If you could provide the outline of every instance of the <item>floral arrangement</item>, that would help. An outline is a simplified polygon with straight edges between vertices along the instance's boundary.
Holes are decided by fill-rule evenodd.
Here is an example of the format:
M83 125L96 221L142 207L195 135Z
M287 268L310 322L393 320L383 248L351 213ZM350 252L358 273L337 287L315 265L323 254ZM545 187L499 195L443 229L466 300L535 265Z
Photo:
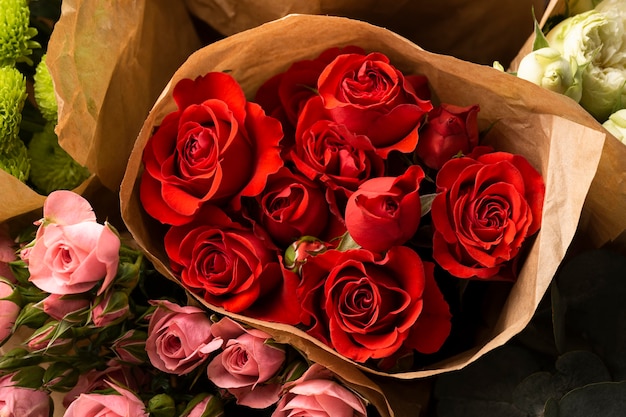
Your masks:
M522 156L480 146L476 104L464 107L447 103L433 104L426 76L402 74L383 53L351 46L328 49L312 60L295 61L287 70L265 81L258 90L254 101L249 101L235 79L227 73L214 72L177 82L172 92L177 109L166 115L146 144L142 157L145 168L139 188L143 209L168 228L163 241L171 269L186 289L211 305L257 319L297 326L351 360L388 370L414 366L413 353L429 355L439 351L450 334L452 313L440 286L459 279L515 281L516 266L528 241L539 230L545 186L540 173Z
M54 191L46 200L42 219L35 222L36 229L26 228L16 240L3 233L0 291L3 315L0 324L2 342L10 341L13 334L26 336L0 358L0 412L10 415L49 416L55 410L48 395L61 392L63 416L218 416L255 410L276 416L292 415L302 408L319 410L320 415L351 416L379 415L369 402L322 366L309 363L292 347L274 342L264 331L248 328L227 317L219 317L187 302L184 292L156 273L138 250L131 248L132 241L120 236L109 223L99 224L89 202L71 191Z

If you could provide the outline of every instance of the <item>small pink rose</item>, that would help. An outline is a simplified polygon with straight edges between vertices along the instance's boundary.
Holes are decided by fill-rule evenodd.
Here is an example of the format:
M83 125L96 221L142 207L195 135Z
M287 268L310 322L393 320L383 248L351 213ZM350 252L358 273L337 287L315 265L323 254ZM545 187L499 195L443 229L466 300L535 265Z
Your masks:
M102 416L111 417L147 417L149 416L142 401L136 395L129 391L113 384L107 384L118 393L112 394L82 394L71 403L65 412L64 417L98 417Z
M95 326L101 328L115 324L127 317L130 311L128 298L127 294L121 291L107 292L105 297L98 302L92 309L92 321Z
M9 263L17 259L15 243L10 236L8 226L5 224L0 225L0 276L11 282L15 282L16 280L9 266Z
M366 408L363 400L351 391L333 379L332 373L318 364L313 364L300 378L292 382L285 384L284 392L271 417L307 416L326 417L367 417Z
M279 384L265 383L275 375L285 362L285 351L266 342L272 337L264 332L257 329L247 329L229 318L225 317L213 326L213 333L225 341L224 350L210 362L207 368L208 378L218 387L226 389L237 398L237 403L253 408L265 408L278 401L278 395L281 388Z
M10 283L0 280L0 342L2 342L12 334L12 328L22 308L12 301L2 299L9 296L13 293L14 289Z
M13 375L6 375L0 379L0 416L19 417L17 416L40 417L49 417L50 413L50 399L47 392L28 388L18 387L11 379Z
M212 330L212 324L206 313L202 309L191 306L182 307L165 300L159 300L151 302L158 307L150 317L146 347L149 359L153 366L164 372L179 375L187 374L199 366L208 358L209 354L220 348L223 340L214 337Z

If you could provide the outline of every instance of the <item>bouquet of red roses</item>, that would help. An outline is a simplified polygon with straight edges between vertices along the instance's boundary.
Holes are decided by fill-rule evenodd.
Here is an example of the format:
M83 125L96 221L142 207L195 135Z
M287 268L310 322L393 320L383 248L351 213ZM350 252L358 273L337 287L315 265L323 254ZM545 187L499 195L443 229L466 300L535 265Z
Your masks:
M210 308L268 331L279 340L295 344L313 358L345 358L370 371L412 377L423 375L415 371L431 367L435 372L468 362L515 332L515 328L530 316L548 282L563 254L537 260L538 245L556 245L535 236L541 225L554 230L553 217L545 213L553 194L553 163L566 155L548 151L543 129L524 135L520 129L533 121L547 129L548 138L560 129L576 129L588 138L596 164L602 136L561 120L540 120L531 111L523 122L513 118L502 105L502 92L475 83L462 94L462 77L445 72L444 64L464 65L454 59L443 62L387 31L344 19L302 16L276 22L211 45L192 56L175 75L143 127L122 186L122 213L128 228L162 272L177 281ZM481 317L469 311L481 301L502 308L502 297L491 293L496 288L523 302L509 301L504 307L513 320L499 323L487 338L479 336ZM258 60L263 51L254 50L280 31L289 34L294 45L312 36L306 28L318 34L314 47L277 52L274 45L263 45L272 62ZM576 223L583 197L570 194L558 210ZM571 224L563 237L569 242L576 226ZM227 54L235 46L240 49L237 57ZM488 77L500 76L486 68ZM530 300L524 298L530 283Z

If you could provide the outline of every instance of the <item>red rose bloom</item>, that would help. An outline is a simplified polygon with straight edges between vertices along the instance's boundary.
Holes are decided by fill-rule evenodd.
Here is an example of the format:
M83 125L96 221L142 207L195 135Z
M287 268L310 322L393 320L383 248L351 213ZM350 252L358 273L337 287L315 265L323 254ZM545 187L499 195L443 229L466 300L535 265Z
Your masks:
M396 245L402 245L414 235L420 223L421 211L421 205L419 193L419 185L425 174L420 166L414 165L407 169L405 173L397 177L385 177L373 178L365 182L350 197L347 204L345 218L346 227L354 241L364 248L374 252L383 252Z
M333 120L346 126L355 133L367 135L384 159L393 149L406 153L414 151L418 141L418 130L427 112L433 108L431 102L420 98L417 94L415 88L423 89L423 77L415 76L405 76L389 63L389 59L383 54L374 52L367 55L351 54L340 55L324 69L318 81L318 91Z
M254 220L261 224L278 246L285 247L304 235L320 236L326 227L330 216L328 205L325 200L323 190L316 184L300 174L295 174L286 168L282 168L279 172L270 176L266 189L255 200L252 209Z
M165 236L165 247L172 271L179 276L185 286L200 293L207 302L235 313L245 312L254 317L293 324L295 319L290 316L290 306L295 302L292 297L286 296L285 286L277 254L266 247L265 243L250 230L234 222L219 209L212 206L205 206L198 217L202 219L182 226L172 226ZM258 311L251 313L250 309L262 304L263 308Z
M538 231L540 226L545 187L542 177L523 156L502 152L492 152L478 156L474 159L469 157L456 158L447 162L438 173L436 182L439 193L432 203L431 211L434 228L433 255L436 261L454 276L461 278L479 278L484 279L494 277L506 263L514 258L527 238Z
M377 259L373 253L362 249L343 252L331 250L310 258L301 268L302 284L298 289L303 311L303 322L308 328L308 333L333 347L337 352L358 362L388 357L403 347L414 348L429 354L440 348L450 332L450 314L449 309L434 280L432 264L422 262L418 254L408 247L396 246L389 250L383 259Z
M267 176L276 171L283 165L278 146L282 136L282 129L278 121L265 115L260 106L246 101L244 94L237 82L230 75L223 73L210 73L194 80L183 79L174 87L173 96L179 110L167 115L145 146L143 157L145 171L141 179L140 196L144 207L150 215L165 224L180 225L190 222L201 206L208 202L216 204L232 204L237 208L240 196L255 196L263 189Z
M478 105L474 105L466 107L461 107L448 104L442 104L429 112L428 117L428 122L420 132L420 138L415 151L426 166L438 170L450 159L460 153L467 156L478 144L479 134L477 123Z

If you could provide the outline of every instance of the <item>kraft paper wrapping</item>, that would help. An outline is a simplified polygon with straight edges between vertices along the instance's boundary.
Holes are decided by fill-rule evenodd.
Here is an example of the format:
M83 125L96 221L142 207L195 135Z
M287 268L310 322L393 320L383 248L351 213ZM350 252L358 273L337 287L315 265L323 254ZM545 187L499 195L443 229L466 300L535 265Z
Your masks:
M542 16L545 5L544 0L482 0L469 2L464 0L442 0L438 1L400 0L392 2L377 0L277 0L260 2L256 0L185 0L193 13L223 34L230 35L249 29L292 13L341 16L365 21L394 31L430 51L450 55L472 62L489 64L498 59L505 65L513 58L526 39L532 32L532 13L533 7L537 16Z
M207 72L228 70L241 84L249 99L266 79L284 70L294 61L313 58L329 47L357 44L368 51L381 51L389 56L392 63L406 74L426 74L435 95L439 100L459 105L480 104L479 121L483 128L493 125L486 139L500 149L525 155L544 176L547 191L544 206L542 229L533 242L519 277L507 297L503 307L493 318L493 325L475 340L475 347L422 369L396 374L387 374L350 361L293 326L266 322L231 313L202 302L208 308L267 331L279 341L289 343L302 350L312 360L328 366L340 375L354 375L356 368L367 373L404 380L422 378L461 368L509 340L527 325L567 250L576 230L582 206L601 154L605 133L552 114L550 109L559 107L564 115L579 111L572 102L489 67L465 62L452 57L429 53L391 31L362 22L339 17L293 15L235 35L206 47L193 54L177 71L148 116L131 155L120 193L123 220L136 241L144 250L160 272L176 281L169 268L163 245L163 227L144 212L139 197L139 180L143 169L141 159L144 146L154 127L159 125L164 116L176 108L171 96L173 86L182 78L194 78ZM376 386L364 384L375 393L381 392Z
M593 180L582 212L580 224L581 231L593 247L599 247L609 244L615 244L618 249L625 251L626 245L626 146L601 126L599 122L589 115L580 105L578 114L574 113L563 116L584 125L605 132L607 137L595 178ZM539 22L541 28L545 26L547 20L552 17L566 14L567 0L551 0L547 6L545 13ZM534 35L531 35L513 60L508 70L515 73L522 58L532 51ZM561 115L559 108L555 108L549 113Z
M136 0L130 8L127 1L85 0L63 0L60 20L56 23L48 46L47 59L57 96L59 118L56 130L60 145L79 163L86 166L93 175L73 191L82 194L98 191L104 185L115 198L134 142L145 118L160 92L176 69L192 52L201 46L184 5L166 0ZM42 207L45 197L5 172L0 170L0 222Z

